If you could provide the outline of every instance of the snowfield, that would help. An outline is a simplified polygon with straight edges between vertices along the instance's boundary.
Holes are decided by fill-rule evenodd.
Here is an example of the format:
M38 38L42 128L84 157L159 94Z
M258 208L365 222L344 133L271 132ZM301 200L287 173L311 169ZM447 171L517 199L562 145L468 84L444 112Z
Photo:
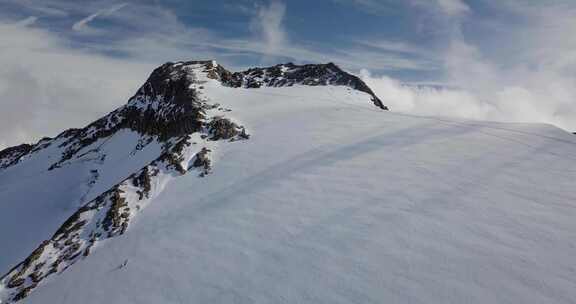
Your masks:
M218 146L214 153L213 172L202 179L193 173L172 179L165 188L138 216L125 234L102 242L90 255L35 290L24 302L33 304L122 303L562 303L576 303L576 136L549 125L493 123L411 116L382 111L374 106L368 94L339 86L303 86L252 89L228 88L211 79L204 84L204 95L232 111L226 115L243 124L252 136L249 140ZM43 204L32 201L0 205L1 243L5 253L0 256L1 273L6 271L54 231L67 216L68 205L54 205L63 198L46 195L43 188L50 183L40 176L31 184L2 179L0 174L0 202L9 195L24 195L25 199L47 197ZM132 140L129 133L108 142L110 154L119 158L109 166L139 167L146 164L111 150ZM77 202L88 191L77 184L72 191L61 191ZM67 183L64 169L62 179L49 185L60 187ZM107 181L117 181L124 177L110 172ZM144 153L158 154L152 145Z

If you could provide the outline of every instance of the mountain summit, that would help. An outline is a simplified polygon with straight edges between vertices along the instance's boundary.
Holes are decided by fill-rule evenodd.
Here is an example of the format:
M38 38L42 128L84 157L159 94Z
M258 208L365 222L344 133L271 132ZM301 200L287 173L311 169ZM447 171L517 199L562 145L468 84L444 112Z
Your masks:
M296 65L292 63L280 64L274 66L261 68L253 68L239 72L230 72L214 61L186 61L188 62L167 63L156 69L139 93L156 94L149 89L157 88L160 94L169 94L177 100L187 100L192 96L187 96L190 73L188 67L192 65L202 65L208 78L219 80L223 85L235 88L287 87L296 85L317 86L331 85L336 86L346 86L370 95L375 105L382 109L389 110L367 85L357 77L346 72L333 63L323 64L316 64Z
M573 135L549 125L482 122L415 116L390 112L363 82L332 64L310 65L284 64L232 73L213 61L189 61L164 64L156 69L126 104L83 128L66 130L57 136L0 151L0 303L86 303L358 303L569 303L576 299L576 240L576 196L574 192L576 141Z
M159 193L171 178L196 170L201 178L210 173L212 165L211 154L218 149L218 142L231 142L249 139L250 135L240 123L229 117L232 110L219 104L204 88L208 85L235 88L257 89L264 87L323 86L344 86L367 95L378 108L387 109L375 95L360 79L343 71L333 64L303 65L285 64L267 68L256 68L241 72L230 72L213 61L189 61L165 64L156 69L126 104L83 128L66 130L55 138L45 138L34 145L25 144L0 151L0 180L9 181L18 176L25 176L28 180L19 184L40 185L60 184L40 191L29 191L25 193L2 192L3 210L14 206L0 217L0 222L9 223L27 218L27 214L48 211L44 216L39 216L20 236L22 242L14 242L5 257L0 259L0 267L4 268L11 264L17 265L0 278L0 302L5 303L21 300L52 275L61 273L76 262L88 256L93 248L103 240L123 234L136 214ZM5 231L0 237L17 240L19 236ZM31 252L22 262L14 263L27 251ZM45 231L54 231L53 235L46 239ZM46 211L47 205L60 206Z

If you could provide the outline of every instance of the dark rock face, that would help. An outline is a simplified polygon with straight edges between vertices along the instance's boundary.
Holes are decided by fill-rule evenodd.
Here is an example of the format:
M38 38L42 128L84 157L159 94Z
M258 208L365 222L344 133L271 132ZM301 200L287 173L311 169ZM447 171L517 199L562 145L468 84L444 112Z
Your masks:
M279 87L292 86L297 84L301 85L316 86L327 85L346 86L356 90L364 92L370 95L375 105L384 110L389 110L368 86L359 78L344 71L333 63L297 65L292 63L288 63L262 68L252 68L245 71L232 73L219 66L212 68L211 72L212 78L220 80L224 84L233 87L253 88L268 87Z
M203 177L210 173L211 168L211 161L208 155L212 151L204 147L195 156L191 168L197 168L201 170L200 177Z
M241 127L236 124L228 119L223 117L214 117L211 121L207 123L208 133L211 135L210 140L215 140L228 139L232 140L237 139L248 139L249 135L246 132L244 127Z
M163 71L171 71L172 75L176 75L174 71L183 71L187 65L196 64L204 65L209 78L215 79L220 81L225 85L232 87L254 88L267 87L279 87L292 86L297 84L301 85L316 86L327 85L346 86L356 90L364 92L372 96L372 100L377 107L388 111L388 109L375 94L362 80L355 76L344 71L334 63L297 65L292 63L280 64L271 67L253 68L239 72L231 72L211 61L186 61L188 62L168 63L157 69ZM179 90L170 88L168 92L179 92ZM165 86L156 86L163 88L159 91L166 91ZM174 79L182 79L177 77Z
M21 157L29 153L35 146L28 144L20 144L22 145L7 148L0 151L0 169L8 167L18 162Z
M160 141L165 141L171 138L178 137L200 131L203 127L205 118L204 111L207 106L206 102L200 99L197 91L189 87L196 81L195 75L186 69L186 66L167 63L154 70L146 82L128 102L128 103L82 129L70 129L60 134L55 138L66 140L59 146L65 148L61 159L53 164L49 169L55 169L78 153L78 151L102 138L108 137L121 129L130 129L144 135L157 136Z
M185 65L179 65L171 63L166 63L154 70L144 85L140 88L132 99L140 97L161 99L166 102L177 104L183 104L198 100L197 92L193 89L189 89L190 84L192 84L195 79L193 74L188 73Z
M149 198L149 193L151 189L151 175L149 171L148 167L146 167L142 169L140 173L135 175L132 179L132 182L133 186L140 188L137 192L139 196L139 200L141 200L145 198Z

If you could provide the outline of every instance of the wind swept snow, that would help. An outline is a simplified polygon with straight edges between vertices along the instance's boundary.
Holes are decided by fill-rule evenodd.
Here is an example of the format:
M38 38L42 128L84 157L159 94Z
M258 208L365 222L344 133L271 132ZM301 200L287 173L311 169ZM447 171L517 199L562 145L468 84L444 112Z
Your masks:
M206 81L204 93L213 101L233 110L230 114L252 131L250 140L219 147L213 174L201 179L191 173L171 181L122 236L106 241L91 256L32 293L25 303L414 303L573 303L576 299L576 137L548 125L487 123L411 116L386 112L374 107L368 94L336 86L263 88L255 89L227 88L214 81Z

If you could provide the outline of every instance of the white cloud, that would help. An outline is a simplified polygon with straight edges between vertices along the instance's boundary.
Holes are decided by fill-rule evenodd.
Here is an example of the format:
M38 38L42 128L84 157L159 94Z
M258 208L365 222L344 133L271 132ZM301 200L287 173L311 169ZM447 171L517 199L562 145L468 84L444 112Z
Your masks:
M477 97L469 92L463 90L445 89L447 88L413 86L404 84L400 81L387 76L372 76L369 71L363 69L360 76L375 92L382 100L384 104L390 107L393 111L423 115L450 117L456 117L470 119L482 120L494 117L497 110L494 106L488 103L481 102Z
M125 102L144 80L152 69L152 65L112 59L97 55L75 51L64 47L66 43L57 36L46 31L26 26L21 23L16 25L0 24L0 66L0 114L0 148L25 142L32 142L44 136L53 136L66 129L73 127L81 127Z
M30 16L30 17L23 19L19 21L14 24L16 26L20 26L24 27L29 26L35 23L37 23L36 22L38 18L34 16Z
M490 56L485 53L487 46L473 43L460 28L460 23L455 23L456 29L452 32L442 56L445 75L444 81L457 89L426 89L401 85L398 81L387 77L373 77L364 71L363 77L393 110L428 115L450 116L483 120L550 123L571 131L576 131L576 42L572 38L576 33L576 5L537 5L527 6L514 2L514 13L516 18L524 18L530 23L514 28L508 28L498 31L496 51L489 52ZM510 50L511 54L498 53L499 49ZM445 11L445 14L453 14L453 11Z
M81 31L86 29L88 24L98 17L103 16L107 16L112 14L118 11L128 5L127 3L122 3L113 6L109 8L97 11L96 13L92 14L85 18L73 24L72 29L76 31Z
M449 16L461 16L469 12L470 8L464 1L460 0L436 0L439 7L443 12L444 13Z
M401 41L394 41L382 39L366 39L364 40L358 40L357 42L358 44L374 48L380 50L378 51L387 52L400 53L404 54L417 55L429 57L431 51L426 50L419 46L417 46Z
M279 1L273 0L268 5L260 6L252 21L252 29L258 36L264 46L264 54L277 54L281 52L286 44L287 40L287 35L283 26L283 22L286 10L286 7L284 3Z

